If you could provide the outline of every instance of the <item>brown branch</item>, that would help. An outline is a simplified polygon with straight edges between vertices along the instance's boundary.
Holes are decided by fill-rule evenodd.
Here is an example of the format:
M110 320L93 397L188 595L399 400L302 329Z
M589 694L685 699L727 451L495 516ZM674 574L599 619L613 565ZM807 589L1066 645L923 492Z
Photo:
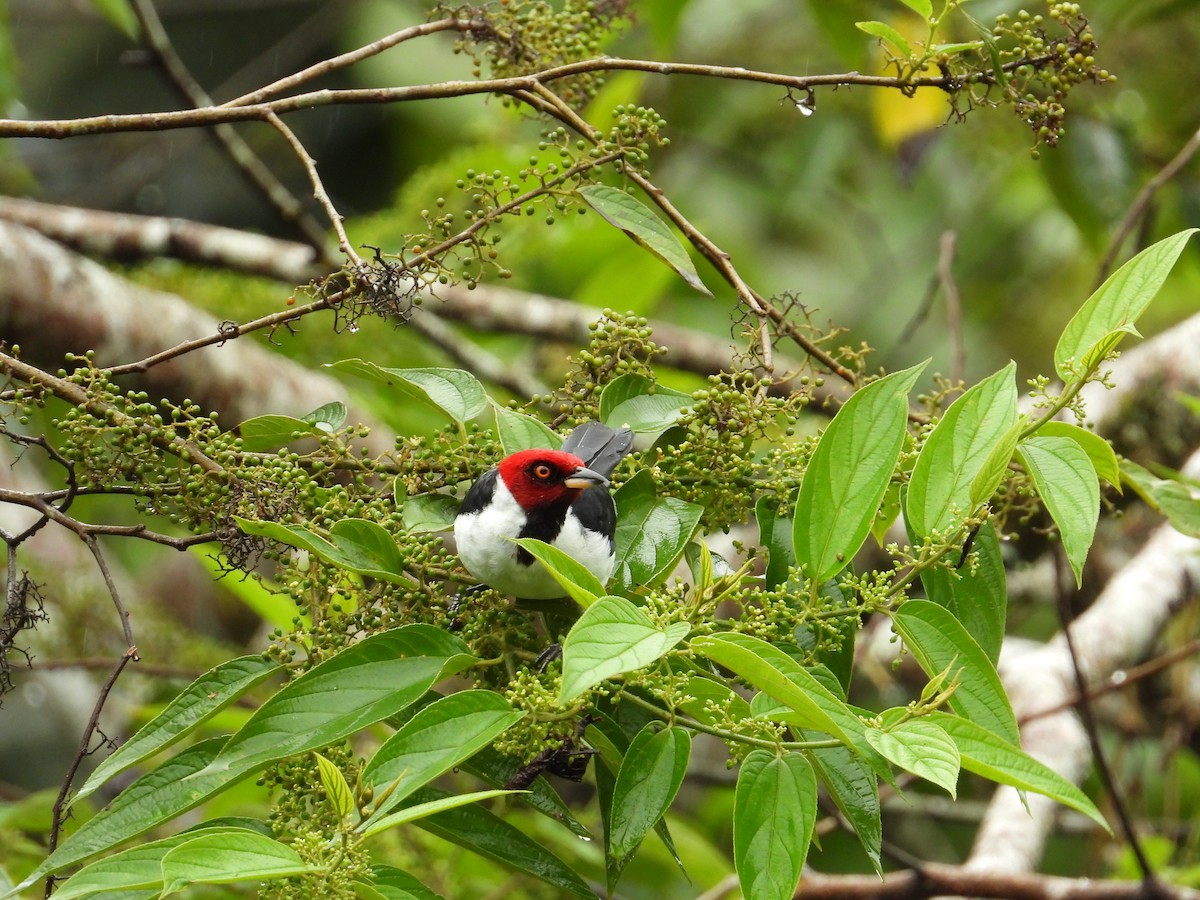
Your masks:
M1197 130L1172 159L1149 180L1137 194L1108 246L1099 266L1093 289L1098 288L1107 277L1123 245L1136 226L1137 222L1144 216L1155 194L1181 171L1200 149L1200 130Z
M75 669L95 670L100 669L110 670L113 664L111 659L100 657L85 657L73 659L53 659L49 660L35 659L30 666L34 671L49 671ZM139 665L129 671L133 674L154 677L193 681L204 672L174 667L148 664L139 660Z
M962 382L965 377L965 344L963 332L961 298L953 275L952 266L956 251L956 232L947 229L941 236L939 243L939 254L937 268L937 276L946 301L947 325L950 335L952 350L951 379L955 382Z
M278 99L240 105L207 106L199 109L33 121L0 119L0 137L23 137L60 139L89 134L164 130L210 126L225 122L263 120L267 111L279 115L315 107L335 105L384 104L475 95L509 94L537 91L537 85L592 72L637 71L663 75L689 75L763 83L804 91L814 87L863 86L897 89L907 93L920 88L959 89L964 83L990 83L988 73L965 80L944 76L921 76L909 79L890 76L863 75L857 72L806 76L795 76L726 66L656 62L648 60L601 57L553 67L530 75L386 88L320 90ZM1023 60L1005 64L1005 70L1024 64L1036 64L1038 60Z
M64 820L64 806L71 787L82 761L89 753L89 747L93 736L97 730L101 713L109 695L118 678L128 663L138 658L136 647L131 645L121 657L102 686L77 750L65 776L53 808L48 850L51 854L56 849L62 824ZM45 896L50 898L56 878L52 875L47 878Z
M261 158L230 124L218 124L212 130L212 134L245 177L276 211L284 222L296 228L308 244L323 256L328 256L326 234L305 210L302 205L274 174ZM132 9L139 22L146 46L155 57L169 81L184 99L194 107L211 107L215 103L194 78L177 53L150 0L130 0Z
M888 874L882 881L875 876L853 875L833 875L805 872L795 896L798 900L917 900L948 895L990 898L997 900L1159 900L1198 900L1200 893L1188 887L1158 884L1153 887L1137 882L997 872L981 872L958 866L924 863L920 868Z

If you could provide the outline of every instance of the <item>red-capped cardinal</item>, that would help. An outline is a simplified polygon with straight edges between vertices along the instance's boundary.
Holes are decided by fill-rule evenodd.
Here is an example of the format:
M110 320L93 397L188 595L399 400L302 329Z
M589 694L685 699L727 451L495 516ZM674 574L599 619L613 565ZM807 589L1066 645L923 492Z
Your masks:
M565 440L560 450L529 449L509 455L470 486L456 518L454 530L459 557L469 572L490 587L522 599L549 599L565 596L564 590L528 552L512 542L512 538L535 537L564 551L605 583L615 567L615 542L616 509L608 488L610 474L632 447L633 433L627 428L618 430L593 421L577 427Z

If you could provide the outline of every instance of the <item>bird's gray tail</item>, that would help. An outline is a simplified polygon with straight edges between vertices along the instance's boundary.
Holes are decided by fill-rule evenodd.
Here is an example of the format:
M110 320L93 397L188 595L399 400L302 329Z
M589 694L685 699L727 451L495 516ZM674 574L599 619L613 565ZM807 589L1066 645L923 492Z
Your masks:
M587 466L605 476L609 476L618 464L631 450L633 441L633 431L628 428L614 429L601 423L593 421L579 426L572 431L563 442L561 449L582 459Z

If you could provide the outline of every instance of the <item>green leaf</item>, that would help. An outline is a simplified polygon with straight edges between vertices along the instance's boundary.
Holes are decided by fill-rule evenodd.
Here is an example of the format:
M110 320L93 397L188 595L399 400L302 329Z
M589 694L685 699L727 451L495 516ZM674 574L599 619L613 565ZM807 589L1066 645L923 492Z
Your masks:
M691 747L690 737L684 729L677 727L658 730L652 724L645 727L634 739L624 756L613 791L611 814L609 819L611 855L619 859L632 856L648 833L663 817L673 801L686 773Z
M1067 325L1056 347L1054 356L1056 371L1063 381L1069 383L1079 378L1115 348L1125 333L1135 333L1134 324L1160 289L1191 236L1199 229L1192 228L1178 233L1146 248L1113 273L1084 304Z
M907 396L926 363L889 375L856 392L837 413L817 443L802 481L793 520L794 552L807 577L822 584L844 568L865 540L893 473L906 434Z
M1090 459L1099 477L1121 492L1121 471L1115 452L1111 443L1096 433L1074 424L1052 421L1043 424L1036 432L1036 437L1062 437L1071 439L1080 446Z
M1140 497L1155 510L1165 515L1172 526L1183 534L1200 538L1200 499L1187 484L1177 481L1158 478L1146 469L1128 460L1123 460L1120 465L1121 475Z
M517 800L528 805L541 814L558 823L563 825L579 838L590 839L592 834L575 816L567 805L545 778L538 778L522 793L517 795ZM458 767L494 786L501 787L509 783L511 779L524 765L524 761L502 754L490 747L485 747Z
M234 569L226 558L219 557L205 547L195 546L190 549L190 553L211 576L214 581L221 581L221 586L266 623L285 632L292 630L298 618L306 631L312 626L311 616L301 608L291 596L279 590L272 590L270 583L254 576L228 577Z
M413 533L431 533L445 531L452 528L462 501L448 494L434 492L410 496L403 501L402 516L406 530Z
M457 845L516 870L540 879L570 895L595 900L596 895L573 869L543 847L541 843L530 838L506 822L479 806L468 805L437 813L418 820L420 827ZM411 798L416 803L426 803L451 796L445 792L431 788L424 788Z
M876 21L859 21L854 24L858 29L872 36L883 40L891 44L896 51L902 56L907 57L913 56L912 46L892 27L882 22Z
M753 715L749 703L739 694L727 687L724 682L698 674L689 675L685 688L679 692L678 706L688 716L712 727L721 727L727 723L725 711L729 712L727 717L735 721L749 718Z
M972 486L982 471L989 471L984 500L991 496L1003 475L1008 459L989 460L992 451L1013 428L1017 419L1016 363L1010 362L1006 367L973 386L954 401L929 435L915 463L906 495L905 519L918 536L925 537L936 531L944 534L973 512ZM984 494L984 487L978 487L974 493Z
M112 777L170 746L251 688L282 670L279 664L266 659L261 655L243 656L220 664L194 681L170 702L167 707L131 737L117 750L99 765L73 799L72 803L92 794Z
M882 875L881 860L882 838L881 811L877 776L862 758L846 746L812 750L809 756L818 776L825 784L831 797L850 823L877 873Z
M263 452L277 449L299 438L316 436L321 433L314 424L296 418L280 415L264 415L245 420L237 427L242 441L242 450L249 452Z
M997 662L1004 637L1007 606L1006 577L999 539L994 526L988 522L979 529L971 546L977 562L973 567L965 563L955 570L940 565L923 569L920 576L928 599L946 608L975 640L993 664Z
M199 836L200 832L192 830L161 840L148 843L114 854L82 868L59 886L53 894L63 900L74 900L94 894L155 888L157 893L163 886L162 860L168 851ZM228 832L234 829L221 829Z
M538 560L571 598L584 608L591 606L605 591L604 586L593 573L562 550L535 538L520 538L515 541Z
M466 690L440 699L422 709L400 727L376 752L360 774L363 784L372 787L378 805L362 828L367 828L415 790L474 755L526 714L516 711L501 695L485 690ZM386 800L382 795L390 783L400 780Z
M996 443L986 455L978 471L969 486L968 496L970 508L974 509L989 501L1008 474L1008 470L1023 429L1022 422L1018 421L1000 436Z
M844 703L792 660L789 666L785 655L766 641L741 633L720 633L698 637L690 641L690 647L707 658L732 671L748 683L786 706L796 714L795 724L831 735L846 743L854 743L846 728L861 731L861 725L855 727L849 720L858 720ZM786 675L781 666L788 668Z
M109 806L87 821L31 873L17 888L23 890L47 875L75 864L148 831L156 825L196 806L220 790L231 785L249 772L234 777L224 772L214 772L208 768L226 739L218 737L194 745L136 780L117 796Z
M563 441L559 436L541 421L531 416L512 410L493 402L497 428L503 451L507 455L529 449L539 449L543 448L558 449Z
M1014 743L1005 741L976 723L947 713L935 712L928 716L953 739L959 750L962 768L993 781L1023 790L1042 794L1089 817L1111 834L1111 829L1103 816L1089 798L1076 786L1040 762L1032 758Z
M817 812L817 786L812 767L803 756L791 752L778 758L771 751L756 749L743 762L737 781L733 821L734 863L745 900L791 900L796 889L811 840Z
M317 431L328 434L335 432L344 426L348 413L346 405L340 401L334 401L323 405L302 417L303 421L313 426Z
M402 824L410 823L435 814L496 797L517 795L525 792L505 789L493 789L449 796L416 804L376 820L372 817L371 823L362 829L363 837L369 837Z
M442 630L423 624L411 624L370 636L309 670L268 699L230 740L214 764L214 768L257 768L275 760L325 746L398 712L421 697L437 681L476 662L462 642Z
M692 287L709 296L713 296L699 277L686 250L665 223L649 208L624 190L606 185L594 184L581 187L577 192L602 218L622 231L634 241L672 268Z
M971 51L980 50L985 47L985 41L969 41L967 42L958 42L935 44L930 47L930 52L936 55L944 54L951 55L960 54Z
M604 596L586 609L563 642L563 674L558 703L567 703L608 678L644 667L657 660L687 636L691 626L685 622L677 622L660 631L643 611L629 601L615 596Z
M887 730L868 728L865 733L867 741L886 758L897 766L947 790L952 798L956 797L957 782L960 769L960 754L957 746L942 728L927 719L921 718L902 722Z
M617 511L616 542L616 567L612 581L615 591L625 591L637 586L652 586L667 576L677 563L700 520L703 510L701 506L671 497L656 498L654 480L649 470L640 470L614 494Z
M488 399L481 383L471 374L462 370L446 368L386 368L362 359L348 359L329 364L329 368L389 385L403 396L447 415L455 422L463 423L481 414L488 407Z
M405 572L405 563L390 533L375 523L359 519L344 519L331 526L329 540L302 525L290 525L274 522L250 520L234 516L239 528L247 534L261 536L310 552L334 566L383 581L410 586L414 583L412 577Z
M618 377L604 386L600 398L600 421L614 428L628 427L637 433L660 433L676 422L684 411L694 404L692 395L658 385L641 375L630 373Z
M314 753L318 766L320 777L328 799L340 819L344 819L355 812L355 800L353 792L341 770L331 761L319 753Z
M926 674L934 678L949 669L951 678L958 677L959 685L948 701L953 709L1011 743L1018 743L1019 735L1016 720L993 663L967 631L945 608L927 600L914 599L905 602L893 616L893 625Z
M1082 569L1093 539L1099 515L1100 495L1097 473L1085 451L1071 438L1053 436L1045 437L1034 436L1020 442L1017 449L1018 457L1029 473L1047 509L1060 531L1064 548L1078 585L1082 585Z
M911 9L926 20L932 19L933 12L931 0L899 0L906 6Z
M442 900L442 898L411 875L395 867L383 865L372 866L373 888L386 900Z
M322 867L307 864L293 849L273 839L251 832L224 832L213 834L204 833L168 851L162 859L162 876L165 886L160 896L166 896L194 883L222 884L253 880L260 881L322 872Z
M760 536L760 544L768 550L768 556L765 573L765 587L769 590L774 590L787 583L791 568L795 563L793 544L793 528L791 520L778 516L778 502L764 495L759 498L755 507L755 514Z

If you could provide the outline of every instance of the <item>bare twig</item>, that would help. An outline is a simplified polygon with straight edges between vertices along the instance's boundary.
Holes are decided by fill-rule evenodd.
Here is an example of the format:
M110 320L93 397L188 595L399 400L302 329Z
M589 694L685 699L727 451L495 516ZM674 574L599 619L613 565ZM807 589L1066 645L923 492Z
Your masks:
M1088 692L1088 687L1072 634L1072 611L1068 586L1069 568L1061 545L1055 545L1057 607L1062 633L1069 658L1079 701L1077 708L1090 744L1093 762L1115 812L1121 833L1133 852L1147 889L1152 891L1157 879L1138 836L1122 790L1109 766Z
M961 299L953 274L952 267L956 251L956 231L948 230L941 235L939 242L938 277L946 302L947 324L952 346L951 378L956 384L965 378L965 343L963 333Z
M89 753L89 746L98 726L101 713L109 695L118 678L128 663L138 658L136 647L131 644L115 665L101 688L89 720L85 728L78 748L64 778L54 805L48 846L51 854L57 846L61 828L64 818L64 806L72 784L83 760ZM51 895L54 883L54 875L47 878L45 895L48 899Z
M924 862L919 869L890 873L882 881L875 876L853 875L834 875L806 872L795 895L798 900L917 900L948 895L993 898L997 900L1152 900L1156 898L1174 898L1178 900L1198 900L1200 892L1183 886L1160 885L1152 893L1143 882L1120 881L998 872L977 872L964 867Z
M1137 194L1108 246L1099 266L1093 288L1099 287L1107 277L1123 245L1147 210L1155 194L1181 171L1191 159L1200 149L1200 130L1197 130L1172 159L1149 180Z
M263 120L267 111L279 115L320 106L366 104L386 104L472 95L509 94L537 91L535 86L586 73L610 71L637 71L665 75L688 75L762 83L804 91L815 87L866 86L895 89L907 92L923 88L958 89L966 82L949 76L920 76L909 79L889 76L864 75L857 72L800 76L713 65L674 63L612 57L600 57L558 66L528 75L387 88L320 90L278 99L240 105L212 106L189 110L97 116L52 120L22 120L0 119L0 137L26 137L59 139L88 134L164 130L210 126L224 122ZM1045 61L1023 59L1004 64L1005 72L1020 65L1035 64ZM981 73L970 81L990 84L990 73Z
M280 132L291 147L304 167L313 187L313 195L325 210L337 236L340 250L354 265L361 266L363 262L351 245L344 229L343 218L334 205L320 178L316 168L316 162L289 127L273 112L267 110L263 119Z

